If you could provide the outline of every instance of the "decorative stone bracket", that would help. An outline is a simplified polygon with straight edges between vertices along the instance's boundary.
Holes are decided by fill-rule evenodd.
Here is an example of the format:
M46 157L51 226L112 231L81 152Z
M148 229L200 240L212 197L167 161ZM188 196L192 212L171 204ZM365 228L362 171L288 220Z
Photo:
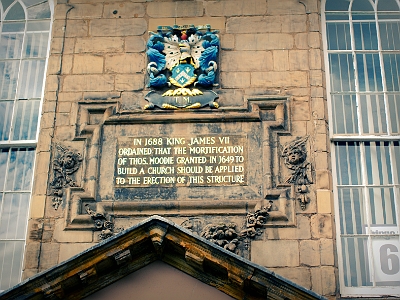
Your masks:
M52 167L53 169L53 179L50 185L50 193L53 195L52 200L52 205L56 211L62 203L64 193L64 189L70 187L76 187L77 183L72 176L79 168L81 166L82 158L81 154L75 151L69 149L60 145L56 145L57 152L55 155L56 157L53 161Z
M306 205L310 202L310 198L308 196L309 191L308 186L313 183L312 165L307 160L307 154L306 143L308 139L308 136L301 138L299 138L291 142L286 144L283 148L281 156L284 158L284 162L287 167L291 172L291 174L285 181L285 183L292 184L295 186L296 195L296 199L299 200L302 210L306 210Z

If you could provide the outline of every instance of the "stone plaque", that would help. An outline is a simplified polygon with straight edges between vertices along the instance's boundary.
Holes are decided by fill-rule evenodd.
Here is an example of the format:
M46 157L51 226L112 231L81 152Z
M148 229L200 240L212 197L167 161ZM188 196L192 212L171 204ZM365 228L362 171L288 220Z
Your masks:
M242 135L201 135L197 136L155 137L130 137L118 139L114 175L115 173L114 183L117 188L151 187L160 186L214 186L247 185L247 137Z

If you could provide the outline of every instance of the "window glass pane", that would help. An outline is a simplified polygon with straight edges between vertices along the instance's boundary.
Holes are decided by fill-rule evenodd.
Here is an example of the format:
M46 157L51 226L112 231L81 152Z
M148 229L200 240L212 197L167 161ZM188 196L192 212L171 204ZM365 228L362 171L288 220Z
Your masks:
M13 193L11 194L5 194L3 201L3 206L0 218L1 218L0 227L0 239L25 239L26 223L27 225L29 203L30 193L21 194L17 194Z
M362 117L362 124L364 133L379 134L388 133L386 122L387 122L386 117L384 98L383 94L378 95L374 94L372 95L360 95L360 105Z
M0 141L4 141L9 140L9 134L11 123L12 116L13 112L13 106L14 102L12 101L0 101Z
M12 140L35 140L36 138L37 126L38 124L40 100L18 100L16 106L16 110L14 120Z
M5 180L6 172L8 157L8 150L4 149L0 149L0 191L3 191L4 189L4 184ZM0 196L2 195L0 192Z
M326 11L347 11L349 7L349 1L347 0L326 0L326 5L325 7Z
M18 61L0 61L0 99L14 99L16 91L17 82L19 65L21 63Z
M400 94L390 94L392 95L388 95L388 105L389 109L388 110L390 114L390 121L392 134L400 134Z
M332 92L355 91L354 79L353 60L351 54L333 54L329 54L330 69L331 85Z
M380 185L387 184L392 184L392 177L390 157L389 146L389 142L365 142L365 153L367 176L368 178L367 183L370 184Z
M347 13L326 13L325 16L326 20L348 20L349 18L349 14Z
M377 36L376 27L375 23L369 22L354 22L353 25L354 35L356 50L377 50L378 48Z
M379 0L378 3L377 9L380 11L394 11L399 10L399 7L395 0Z
M29 191L31 187L33 168L34 157L35 151L31 148L29 149L12 149L10 155L9 165L8 170L8 175L6 181L6 190L11 191L18 191L22 190Z
M24 10L19 2L16 2L10 9L5 17L5 20L24 20L25 18L25 14Z
M23 34L13 34L9 33L11 34L2 34L0 38L0 59L7 59L20 58L22 46L23 38Z
M44 73L45 69L45 60L27 60L22 62L22 66L21 68L18 89L18 99L22 99L41 98L43 82Z
M397 13L378 13L378 19L381 20L389 20L400 19L400 15Z
M400 39L398 38L400 35L400 22L380 22L379 24L381 40L382 49L385 50L400 50Z
M27 10L28 10L28 19L41 19L50 18L51 16L50 8L48 3L46 2L41 4L29 7Z
M342 142L336 142L335 145L336 158L337 172L337 180L339 185L354 185L361 184L362 180L361 173L360 148L359 143L355 142L348 142L350 143Z
M42 2L45 2L42 0L22 0L22 1L25 5L27 7L34 6Z
M382 91L383 89L382 85L382 81L380 69L380 63L378 54L356 54L358 74L359 87L360 91Z
M392 166L395 176L394 180L395 184L400 184L400 142L396 141L394 141L392 147L392 151L393 155ZM398 195L399 197L400 195L400 189Z
M2 0L1 2L3 6L3 10L5 11L13 2L15 0Z
M351 10L354 11L373 11L373 8L371 4L368 0L354 0L352 4Z
M2 258L0 261L0 289L5 290L15 285L20 282L22 263L24 247L24 241L0 241L0 257Z
M368 194L370 209L371 220L372 224L376 224L380 225L385 224L393 225L397 225L396 210L395 203L394 192L393 188L368 188Z
M45 58L47 54L47 48L48 34L47 32L45 33L27 33L25 39L24 49L23 53L23 57L35 58L42 57L40 58Z
M399 69L400 63L400 54L384 54L383 56L385 73L387 90L390 91L400 91Z
M25 23L23 22L14 22L12 23L4 23L3 26L3 30L2 28L3 33L8 32L23 32L25 29Z
M369 279L369 263L367 253L367 238L362 238L346 237L341 239L342 247L343 260L343 264L344 282L346 287L355 286L371 286L372 284Z
M36 31L49 31L50 27L50 22L48 21L28 21L27 27L27 31L29 32ZM47 44L47 40L46 43L44 44Z
M327 29L328 49L331 50L347 50L351 49L350 27L348 23L328 23L327 25Z
M332 95L332 103L333 115L332 126L334 134L353 134L358 132L357 104L355 95Z
M338 188L339 211L340 215L341 234L364 234L364 227L366 223L366 219L364 215L365 209L363 203L363 188Z
M374 20L375 18L375 14L371 13L354 13L353 11L352 15L352 19L355 20Z

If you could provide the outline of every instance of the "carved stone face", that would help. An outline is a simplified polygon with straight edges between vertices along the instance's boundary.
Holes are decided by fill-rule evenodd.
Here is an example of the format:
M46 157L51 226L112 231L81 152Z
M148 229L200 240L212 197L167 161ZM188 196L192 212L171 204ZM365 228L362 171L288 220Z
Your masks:
M76 165L76 160L72 154L68 153L64 156L63 161L63 163L64 167L68 169L74 167L75 163Z
M289 153L287 157L289 163L293 165L296 165L302 163L305 159L303 154L298 150L295 149Z

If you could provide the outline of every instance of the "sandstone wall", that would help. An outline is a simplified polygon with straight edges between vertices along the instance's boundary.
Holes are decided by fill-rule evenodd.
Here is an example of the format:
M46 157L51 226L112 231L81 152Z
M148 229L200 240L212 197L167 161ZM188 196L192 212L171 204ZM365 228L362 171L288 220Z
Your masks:
M87 105L91 103L116 103L120 112L141 111L146 102L144 96L148 90L145 85L147 59L145 54L148 31L155 31L158 25L209 24L220 31L221 45L219 63L219 102L222 107L243 107L246 98L261 96L286 96L289 102L290 137L309 136L309 159L313 166L314 182L311 187L310 202L303 211L296 201L294 226L268 226L261 237L251 242L250 255L252 261L266 267L307 288L324 295L336 295L336 270L329 145L328 141L327 112L320 17L320 0L283 0L155 1L136 0L128 1L73 0L66 1L60 0L55 7L52 39L37 156L36 172L28 231L24 273L25 278L50 267L90 247L98 241L94 230L65 230L65 204L55 211L48 190L52 174L52 165L56 143L77 148L74 144L85 147L76 136L78 129L76 124L81 108L80 103ZM86 124L94 123L103 117L103 112L92 111ZM80 170L76 175L79 181L84 171Z

